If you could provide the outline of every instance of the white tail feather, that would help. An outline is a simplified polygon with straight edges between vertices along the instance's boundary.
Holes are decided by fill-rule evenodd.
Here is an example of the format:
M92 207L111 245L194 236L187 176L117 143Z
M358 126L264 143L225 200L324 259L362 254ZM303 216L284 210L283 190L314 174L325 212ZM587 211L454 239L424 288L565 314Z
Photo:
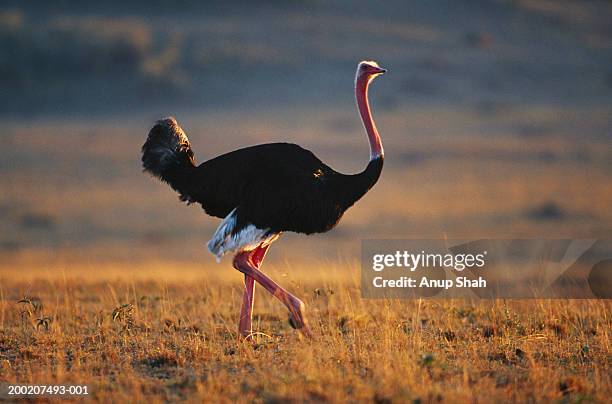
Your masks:
M220 262L223 255L232 251L247 251L252 250L261 245L268 245L279 237L280 233L271 233L269 229L260 229L251 224L243 228L238 232L234 234L237 221L236 209L234 209L219 225L212 238L207 245L209 250L216 258L217 262Z

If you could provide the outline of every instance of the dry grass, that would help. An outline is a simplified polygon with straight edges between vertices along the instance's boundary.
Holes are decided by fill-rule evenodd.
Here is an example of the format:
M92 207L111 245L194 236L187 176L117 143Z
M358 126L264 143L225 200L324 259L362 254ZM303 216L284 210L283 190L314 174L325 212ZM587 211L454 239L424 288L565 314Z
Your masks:
M257 289L255 328L268 335L248 343L237 337L236 326L242 290L239 274L218 268L205 271L156 263L139 267L104 266L95 272L73 269L68 272L57 268L27 273L4 269L0 278L0 384L87 384L92 399L115 402L218 399L225 401L295 401L455 402L459 401L548 402L604 402L611 392L610 365L610 305L608 301L390 301L361 299L357 283L357 265L338 263L321 265L319 272L278 264L268 265L268 272L306 301L315 339L305 342L288 324L287 314L280 304Z

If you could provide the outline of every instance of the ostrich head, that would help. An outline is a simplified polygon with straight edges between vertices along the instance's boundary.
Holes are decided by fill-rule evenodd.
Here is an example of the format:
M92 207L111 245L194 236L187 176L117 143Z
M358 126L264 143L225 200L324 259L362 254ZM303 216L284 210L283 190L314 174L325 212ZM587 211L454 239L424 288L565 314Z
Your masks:
M365 80L368 82L376 77L385 73L387 70L380 67L377 62L373 61L361 61L358 65L356 76L356 81L361 80Z

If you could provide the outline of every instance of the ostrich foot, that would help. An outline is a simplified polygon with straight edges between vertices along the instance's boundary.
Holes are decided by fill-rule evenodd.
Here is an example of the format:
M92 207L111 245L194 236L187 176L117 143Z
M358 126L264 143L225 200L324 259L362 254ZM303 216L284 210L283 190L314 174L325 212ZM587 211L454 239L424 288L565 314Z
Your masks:
M297 329L305 336L312 339L312 334L308 325L308 323L304 314L305 308L304 303L297 299L297 303L293 306L291 306L295 308L292 311L290 308L289 317L289 323L293 329Z

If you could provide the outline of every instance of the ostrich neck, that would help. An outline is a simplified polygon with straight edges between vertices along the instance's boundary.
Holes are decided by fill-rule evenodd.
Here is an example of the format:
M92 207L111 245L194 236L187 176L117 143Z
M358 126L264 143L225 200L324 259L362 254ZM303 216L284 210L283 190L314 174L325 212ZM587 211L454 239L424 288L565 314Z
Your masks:
M370 80L366 77L359 77L356 81L355 91L358 109L360 114L368 137L370 148L370 161L374 160L383 156L384 152L381 140L379 134L372 116L368 98L368 89Z
M341 175L337 177L337 181L331 183L333 191L339 198L338 203L345 211L364 195L376 183L380 176L382 170L384 158L382 143L371 114L367 93L369 81L368 78L363 78L359 77L356 81L356 96L358 109L362 119L368 138L370 146L370 160L366 168L361 172L357 174L347 175Z

